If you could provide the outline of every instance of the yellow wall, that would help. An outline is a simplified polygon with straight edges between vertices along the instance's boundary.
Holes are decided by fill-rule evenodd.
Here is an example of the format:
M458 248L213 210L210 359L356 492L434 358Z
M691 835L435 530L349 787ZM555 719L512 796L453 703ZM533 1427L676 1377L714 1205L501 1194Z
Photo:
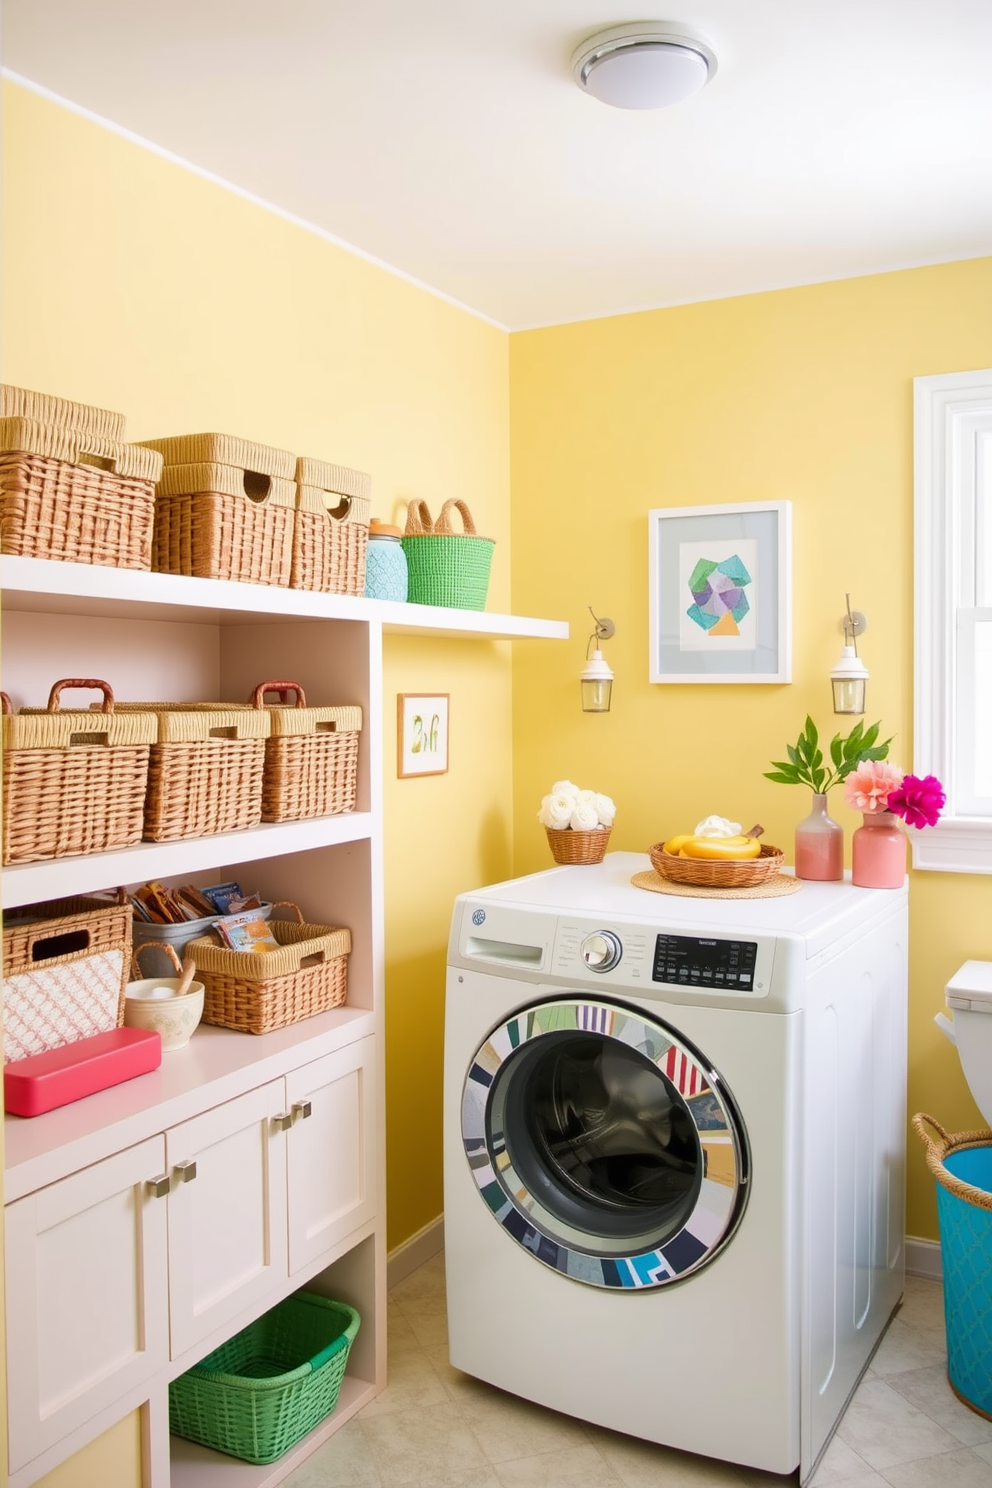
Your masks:
M504 333L264 210L24 90L7 85L5 97L3 379L126 412L130 438L209 429L225 430L371 472L375 514L395 517L410 497L425 497L434 512L447 497L466 497L481 531L497 539L488 607L505 611L509 598L508 338ZM401 1241L441 1213L439 1068L446 931L455 891L506 875L510 864L510 687L508 646L388 640L385 673L389 1243ZM395 693L420 689L451 693L452 767L444 778L398 781L395 769Z
M142 1488L141 1412L134 1411L92 1441L69 1459L38 1480L34 1488Z
M574 626L567 662L530 652L514 669L516 869L524 872L548 865L548 850L534 817L541 795L562 775L616 797L619 817L610 847L637 851L712 812L766 825L766 840L791 848L794 822L808 810L808 794L761 778L812 712L824 730L834 731L827 675L838 654L845 591L870 620L861 651L871 671L868 714L896 735L891 757L908 768L912 759L912 377L992 364L992 258L552 328L511 337L513 608L567 616ZM794 518L794 680L791 686L678 686L648 684L647 511L654 507L790 499ZM947 977L968 957L992 957L988 877L914 874L911 893L910 1110L927 1109L953 1129L979 1124L953 1050L931 1024ZM604 717L580 713L577 678L591 626L587 603L616 622L617 634L604 648L616 675L613 711ZM915 1136L911 1136L908 1232L926 1238L937 1234L932 1188ZM834 791L830 808L850 834L858 821Z

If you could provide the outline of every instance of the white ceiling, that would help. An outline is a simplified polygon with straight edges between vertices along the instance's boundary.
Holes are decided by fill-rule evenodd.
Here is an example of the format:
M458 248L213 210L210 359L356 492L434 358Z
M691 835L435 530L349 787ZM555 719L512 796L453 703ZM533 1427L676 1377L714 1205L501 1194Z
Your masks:
M673 8L631 12L626 0L153 0L5 0L5 67L262 198L512 329L992 253L992 0L672 0ZM568 67L576 43L606 24L649 18L683 23L708 37L720 60L716 79L696 97L669 110L635 114L611 109L578 91Z

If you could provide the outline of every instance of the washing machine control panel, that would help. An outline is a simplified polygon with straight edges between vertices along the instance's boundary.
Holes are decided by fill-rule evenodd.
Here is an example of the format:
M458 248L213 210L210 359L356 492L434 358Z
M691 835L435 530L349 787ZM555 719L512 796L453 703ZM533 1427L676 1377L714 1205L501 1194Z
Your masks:
M758 942L660 934L656 938L651 980L677 986L687 986L747 994L754 990Z

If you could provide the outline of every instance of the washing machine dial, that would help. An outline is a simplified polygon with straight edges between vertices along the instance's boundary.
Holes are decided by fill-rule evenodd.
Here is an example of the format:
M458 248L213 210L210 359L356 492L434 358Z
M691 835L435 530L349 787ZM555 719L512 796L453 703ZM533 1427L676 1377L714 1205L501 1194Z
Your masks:
M586 936L581 943L580 954L582 961L589 970L599 973L604 973L614 968L620 961L622 954L622 947L619 937L611 931L601 930Z

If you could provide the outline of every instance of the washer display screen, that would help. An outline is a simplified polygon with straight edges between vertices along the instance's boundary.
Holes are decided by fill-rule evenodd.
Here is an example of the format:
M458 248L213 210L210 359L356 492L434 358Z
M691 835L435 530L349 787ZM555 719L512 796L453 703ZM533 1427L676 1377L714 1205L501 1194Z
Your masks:
M749 992L753 989L757 949L757 942L675 936L659 934L656 940L652 977L655 982Z

